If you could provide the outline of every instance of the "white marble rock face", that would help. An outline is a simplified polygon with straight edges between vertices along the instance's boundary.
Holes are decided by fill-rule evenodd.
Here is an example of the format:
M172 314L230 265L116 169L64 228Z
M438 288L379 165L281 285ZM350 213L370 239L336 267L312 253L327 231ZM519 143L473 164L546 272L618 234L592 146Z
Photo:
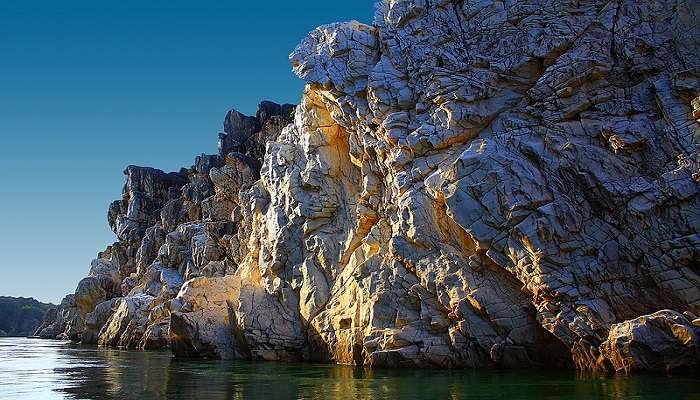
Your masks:
M264 102L255 118L229 113L219 156L200 156L192 168L176 173L130 167L124 198L110 207L110 221L120 240L101 256L58 322L77 320L68 337L83 329L86 312L111 298L120 297L97 342L144 348L170 346L178 355L275 360L310 360L361 365L454 368L553 366L600 370L667 370L700 366L700 194L700 25L700 0L520 1L387 0L378 4L372 27L355 21L322 26L309 34L290 56L294 72L308 83L297 108ZM108 308L103 305L87 325L94 330Z

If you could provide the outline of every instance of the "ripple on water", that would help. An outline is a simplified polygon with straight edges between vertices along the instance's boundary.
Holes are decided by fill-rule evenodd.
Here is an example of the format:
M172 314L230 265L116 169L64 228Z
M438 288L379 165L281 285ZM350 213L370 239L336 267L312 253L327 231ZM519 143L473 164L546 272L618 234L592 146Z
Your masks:
M0 399L195 399L481 399L658 399L669 400L700 399L700 378L693 376L640 375L632 376L596 376L567 371L437 371L415 370L376 370L329 365L252 362L226 362L173 359L169 352L146 352L124 351L74 345L69 342L0 338Z

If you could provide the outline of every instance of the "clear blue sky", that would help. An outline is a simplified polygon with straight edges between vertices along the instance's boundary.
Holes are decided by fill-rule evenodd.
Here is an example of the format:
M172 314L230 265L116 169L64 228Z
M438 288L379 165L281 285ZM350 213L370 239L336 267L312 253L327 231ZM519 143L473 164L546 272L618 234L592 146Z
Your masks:
M130 164L147 165L170 171L189 166L197 154L216 152L216 139L226 112L230 108L253 114L259 100L298 103L303 85L291 72L287 55L310 30L324 23L354 19L370 24L373 14L373 0L333 1L206 1L158 0L64 1L2 0L0 14L0 295L31 296L43 301L58 302L88 272L91 259L115 239L106 222L106 210L110 201L120 198L124 167Z

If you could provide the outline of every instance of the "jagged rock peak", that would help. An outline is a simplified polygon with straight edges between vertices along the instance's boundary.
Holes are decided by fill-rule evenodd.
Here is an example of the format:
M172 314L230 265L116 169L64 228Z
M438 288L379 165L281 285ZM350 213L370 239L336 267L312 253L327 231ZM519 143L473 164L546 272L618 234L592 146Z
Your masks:
M280 105L269 101L262 101L257 108L256 116L247 116L234 109L228 111L223 124L224 132L219 134L219 141L218 146L220 155L223 156L233 151L235 151L245 154L247 150L245 145L250 146L256 143L260 146L265 146L265 141L260 137L253 137L257 134L259 135L272 125L290 123L294 110L295 105L287 104ZM264 148L255 150L255 156L260 157L264 155Z

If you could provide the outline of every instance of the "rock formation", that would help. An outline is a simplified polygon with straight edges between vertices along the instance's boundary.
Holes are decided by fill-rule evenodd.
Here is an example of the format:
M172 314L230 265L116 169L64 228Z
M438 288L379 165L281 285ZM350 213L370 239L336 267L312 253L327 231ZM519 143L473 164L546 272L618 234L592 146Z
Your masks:
M170 346L170 307L185 281L200 277L223 277L236 271L239 251L231 243L238 243L236 236L241 220L241 207L238 192L258 180L265 142L276 138L283 126L291 122L294 106L262 102L256 117L248 117L233 110L225 117L224 130L219 139L219 155L199 155L191 168L169 173L146 167L128 166L124 172L126 179L122 199L110 204L107 220L119 240L93 259L88 276L79 282L75 292L65 297L58 312L43 324L36 335L80 341L87 344L111 345L132 348L161 348Z
M104 344L143 348L170 346L176 355L275 360L308 360L376 366L459 367L571 366L582 369L663 370L698 367L700 295L700 156L700 25L700 4L697 0L513 1L386 0L378 5L373 26L352 22L327 25L312 31L290 56L294 72L307 83L300 105L294 108L263 102L255 118L230 111L219 139L220 155L198 157L193 168L168 174L150 168L128 167L123 199L110 205L109 222L120 240L94 260L90 274L63 306L66 336Z

